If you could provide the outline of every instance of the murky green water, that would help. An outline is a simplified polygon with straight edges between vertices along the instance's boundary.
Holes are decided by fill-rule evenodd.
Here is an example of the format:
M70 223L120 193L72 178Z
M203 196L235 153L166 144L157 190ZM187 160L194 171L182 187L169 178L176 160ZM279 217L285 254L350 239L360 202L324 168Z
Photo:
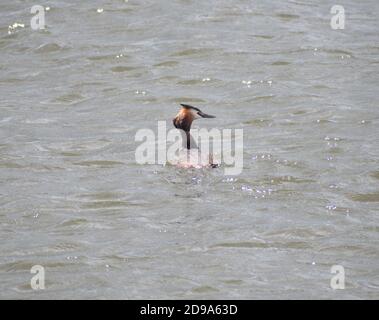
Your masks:
M379 112L377 99L379 79L378 1L342 1L346 14L345 30L331 30L330 1L201 1L182 0L166 1L138 0L120 1L46 1L46 31L33 31L30 27L30 9L36 2L15 0L0 3L0 297L8 299L101 298L228 298L233 299L292 298L379 298ZM140 128L156 129L158 120L168 120L168 128L180 102L193 104L218 118L195 123L197 127L244 128L244 170L240 176L224 177L222 168L211 170L183 170L172 166L136 165L134 157L136 131ZM38 263L46 269L46 290L34 291L30 288L30 268ZM346 275L345 290L331 290L332 265L343 265ZM18 22L26 25L10 31L8 26Z

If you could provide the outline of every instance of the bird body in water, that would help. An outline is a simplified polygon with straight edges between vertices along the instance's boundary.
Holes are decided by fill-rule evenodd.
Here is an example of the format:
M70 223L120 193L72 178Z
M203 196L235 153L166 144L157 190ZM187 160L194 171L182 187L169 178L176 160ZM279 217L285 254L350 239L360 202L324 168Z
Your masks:
M181 108L180 110L173 120L173 125L178 129L183 130L186 136L185 148L180 152L179 157L177 164L179 167L186 168L196 168L211 167L213 168L218 166L217 164L213 163L213 159L212 155L202 154L195 144L191 138L190 132L191 126L193 121L200 118L215 118L215 116L209 115L204 113L199 109L195 107L185 104L181 104Z

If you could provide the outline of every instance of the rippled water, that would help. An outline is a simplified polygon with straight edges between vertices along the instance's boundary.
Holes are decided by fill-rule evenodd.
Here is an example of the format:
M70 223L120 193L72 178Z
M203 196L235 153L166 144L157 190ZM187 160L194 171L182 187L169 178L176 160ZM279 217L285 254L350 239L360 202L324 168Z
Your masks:
M51 0L43 4L51 8L46 13L47 29L34 32L30 26L30 9L35 1L12 0L0 3L0 298L54 298L255 298L379 298L379 114L377 97L379 80L378 1L340 1L346 12L346 30L331 30L330 1L196 1L192 0L66 1ZM240 176L224 177L222 169L184 170L171 166L137 165L134 158L136 129L157 127L157 120L168 120L168 129L181 101L192 104L216 116L212 121L200 120L196 127L244 128L244 170ZM38 263L46 269L46 290L34 291L30 288L30 268ZM346 290L331 290L331 265L343 265L346 275ZM25 25L10 29L14 22Z

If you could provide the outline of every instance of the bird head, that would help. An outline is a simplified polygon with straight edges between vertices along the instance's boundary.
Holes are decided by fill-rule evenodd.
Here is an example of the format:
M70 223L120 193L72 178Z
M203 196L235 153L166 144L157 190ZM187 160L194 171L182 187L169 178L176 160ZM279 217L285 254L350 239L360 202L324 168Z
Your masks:
M200 118L215 118L215 116L210 115L203 112L199 109L195 107L185 104L181 104L181 108L180 110L173 120L173 123L176 128L184 130L185 132L189 132L193 121Z

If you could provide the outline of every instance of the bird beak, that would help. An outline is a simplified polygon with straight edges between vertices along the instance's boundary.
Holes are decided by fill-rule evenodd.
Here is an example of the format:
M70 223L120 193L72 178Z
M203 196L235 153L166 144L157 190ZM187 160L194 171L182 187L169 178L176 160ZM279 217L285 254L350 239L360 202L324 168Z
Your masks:
M217 118L215 116L206 114L200 111L198 111L198 115L204 118Z

